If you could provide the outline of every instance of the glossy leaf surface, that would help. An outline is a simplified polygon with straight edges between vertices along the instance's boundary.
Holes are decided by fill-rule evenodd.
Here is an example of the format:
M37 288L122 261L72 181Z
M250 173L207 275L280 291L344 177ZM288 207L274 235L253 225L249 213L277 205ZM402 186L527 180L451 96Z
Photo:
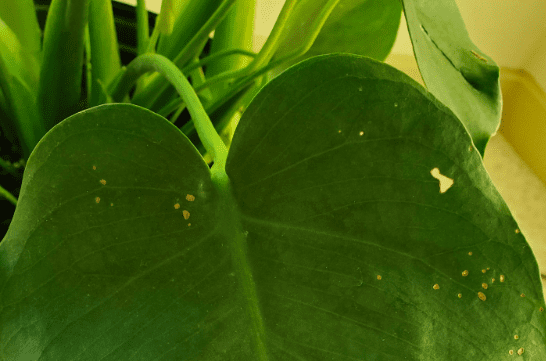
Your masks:
M454 0L440 0L436 1L420 0L402 0L403 6L417 62L424 81L429 91L452 110L466 127L479 151L483 156L487 142L499 127L502 109L502 95L500 91L499 68L491 58L479 50L470 39L461 15Z
M539 360L546 357L544 303L538 268L531 250L489 178L466 130L455 116L414 81L389 66L362 57L338 54L314 58L292 67L261 89L243 116L235 133L226 168L231 186L223 173L212 175L194 147L172 124L148 111L130 104L105 105L79 113L57 125L38 145L29 160L15 217L6 237L0 244L0 360L97 360L459 360L463 359L502 360L522 349L522 359Z

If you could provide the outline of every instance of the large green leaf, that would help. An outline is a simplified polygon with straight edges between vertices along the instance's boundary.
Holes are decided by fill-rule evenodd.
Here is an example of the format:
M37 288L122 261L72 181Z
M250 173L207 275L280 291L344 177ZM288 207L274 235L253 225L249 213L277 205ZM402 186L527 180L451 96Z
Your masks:
M537 264L526 241L489 178L466 130L451 112L407 76L386 65L362 57L338 54L318 57L296 65L265 86L246 110L234 137L225 173L211 174L193 146L172 124L144 109L128 104L105 105L77 114L58 124L38 145L29 160L14 220L0 247L0 360L298 360L503 360L522 351L522 359L541 360L546 356L544 302ZM446 191L442 174L455 181Z
M127 104L102 105L74 115L60 123L42 139L27 163L18 207L8 233L0 245L0 360L96 360L100 359L123 360L134 354L141 360L150 360L159 355L193 357L220 329L199 333L201 328L229 311L230 305L221 301L224 294L234 293L233 277L229 276L229 258L222 239L215 226L217 216L216 195L212 188L209 170L194 147L176 127L148 110ZM232 316L241 312L232 309Z
M476 47L470 39L461 15L454 0L402 0L415 55L423 79L430 92L451 109L464 124L471 136L476 147L483 156L487 142L499 127L502 109L502 95L500 90L499 69L495 62Z

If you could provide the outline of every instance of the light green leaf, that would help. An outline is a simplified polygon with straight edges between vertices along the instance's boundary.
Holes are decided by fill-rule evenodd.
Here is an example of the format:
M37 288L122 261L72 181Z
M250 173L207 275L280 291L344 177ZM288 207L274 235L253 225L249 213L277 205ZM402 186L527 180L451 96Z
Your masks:
M22 148L25 159L28 158L33 149L46 131L41 122L36 103L36 95L26 82L18 71L17 65L10 62L15 57L10 57L8 52L5 52L0 55L0 88L3 94L3 99L2 103L3 111L9 117L2 123L2 129L7 129L7 133L11 136L15 133ZM4 49L0 41L0 51Z
M0 77L6 78L10 76L18 77L20 82L24 83L34 94L38 83L40 68L39 61L18 39L15 32L0 18L0 55L3 59L4 65L0 72Z
M158 45L157 53L163 55L172 60L179 52L192 38L220 5L221 1L215 0L190 0L184 2L182 6L176 7L177 11L174 15L176 16L172 34L165 34L160 37Z
M214 37L211 46L210 52L208 56L224 51L236 49L252 51L252 46L256 0L241 0L235 3L219 26L215 30ZM243 68L249 64L251 59L242 55L237 55L224 58L214 61L207 65L207 70L206 74L207 78L211 78L222 73L237 70ZM230 83L228 82L223 82L210 87L212 93L218 98L224 92Z
M276 60L303 47L310 41L313 43L306 56L297 58L292 64L310 56L339 52L350 53L367 56L379 60L384 60L389 53L395 40L400 21L402 9L398 0L339 0L336 5L334 0L302 0L297 5L290 23L285 27L280 45L275 55ZM318 21L319 15L332 4L335 5L329 14L321 29ZM313 34L319 30L318 35Z
M101 87L98 82L105 84L109 84L117 74L121 67L121 63L111 0L91 0L89 6L89 34L91 57L92 90L89 107L99 105L102 91Z
M269 361L284 360L504 360L521 350L524 359L539 360L546 358L544 300L537 264L529 247L506 206L490 180L466 130L452 112L405 75L391 67L363 57L337 54L317 57L294 66L265 86L249 105L235 133L225 172L212 175L192 144L168 121L142 108L127 104L104 105L77 114L60 123L39 143L28 162L15 216L5 239L0 244L0 360L218 360ZM446 176L454 181L446 191Z
M41 32L36 14L35 6L33 0L2 0L0 3L0 17L14 33L30 56L31 55L39 65L41 48Z
M496 63L476 47L470 39L462 18L454 0L403 0L404 11L416 58L422 77L429 91L450 108L466 127L470 134L476 147L483 157L488 139L496 132L500 123L502 107L502 95L500 90L499 69Z

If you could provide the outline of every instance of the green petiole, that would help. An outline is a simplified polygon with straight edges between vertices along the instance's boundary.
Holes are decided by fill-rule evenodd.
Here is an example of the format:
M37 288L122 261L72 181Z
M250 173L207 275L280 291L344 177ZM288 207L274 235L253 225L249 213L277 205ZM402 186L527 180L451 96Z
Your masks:
M179 68L183 68L192 58L198 55L197 50L202 49L208 39L209 34L215 29L226 15L229 10L234 4L236 0L224 0L221 4L207 21L178 54L173 61ZM167 87L160 77L154 77L143 90L135 95L132 101L135 104L151 108L151 104L162 95Z
M8 191L1 186L0 187L0 196L4 197L14 205L16 206L17 204L17 198L15 197Z
M219 136L211 122L196 93L189 82L181 71L167 58L158 54L143 54L134 59L127 67L125 71L110 93L114 102L120 102L129 91L139 77L149 72L155 71L163 75L175 88L187 106L193 120L197 132L205 148L211 155L215 163L215 167L222 169L225 167L225 163L227 156L227 148Z
M149 33L148 14L146 6L145 0L137 0L136 12L137 20L137 46L139 55L145 53L148 45L149 39Z

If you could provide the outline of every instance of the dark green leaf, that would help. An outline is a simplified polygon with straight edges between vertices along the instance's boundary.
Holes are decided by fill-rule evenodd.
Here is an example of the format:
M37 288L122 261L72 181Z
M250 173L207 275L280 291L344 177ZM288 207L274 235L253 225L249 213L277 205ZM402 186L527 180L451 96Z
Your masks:
M47 130L68 116L77 111L80 98L84 44L84 35L88 17L88 6L89 0L53 0L49 8L45 26L43 46L43 59L38 90L37 103L40 115Z
M535 258L508 209L493 186L466 130L451 112L407 76L386 65L358 56L332 55L311 59L289 69L262 89L245 112L233 140L226 169L232 188L222 172L213 177L191 143L168 121L144 109L127 104L107 105L81 112L60 123L39 143L29 160L16 213L5 239L0 244L0 360L269 360L503 360L523 349L523 359L540 360L546 356L543 293ZM455 182L443 193L431 171L435 169Z
M356 56L336 55L314 58L293 67L264 87L243 115L233 139L226 168L238 200L244 229L248 232L247 251L266 334L267 349L271 360L505 360L522 348L526 360L546 360L546 322L542 287L536 260L507 207L493 185L466 130L449 109L442 105L413 80L387 65ZM434 169L455 181L443 194Z
M77 114L59 124L44 137L28 161L18 207L5 239L0 244L0 360L127 360L134 355L137 360L151 360L162 355L167 359L194 358L222 329L209 329L208 322L220 321L223 316L240 314L221 298L235 290L226 246L215 226L217 219L216 195L212 188L210 172L195 148L177 128L164 119L147 110L128 104L102 105ZM195 197L194 201L187 201L187 194Z
M499 69L495 62L476 47L470 39L461 16L454 0L403 0L404 10L417 62L424 81L429 91L450 108L463 123L469 132L476 147L483 156L488 139L497 131L500 123L502 107L502 95L500 91Z
M45 133L44 125L39 121L40 117L36 107L36 97L34 92L22 78L20 74L9 72L15 69L9 61L14 58L7 57L7 62L1 54L0 57L0 70L3 74L0 77L0 87L3 93L3 112L10 117L3 122L2 128L8 128L6 132L12 135L16 133L22 147L24 158L28 158L34 147Z

